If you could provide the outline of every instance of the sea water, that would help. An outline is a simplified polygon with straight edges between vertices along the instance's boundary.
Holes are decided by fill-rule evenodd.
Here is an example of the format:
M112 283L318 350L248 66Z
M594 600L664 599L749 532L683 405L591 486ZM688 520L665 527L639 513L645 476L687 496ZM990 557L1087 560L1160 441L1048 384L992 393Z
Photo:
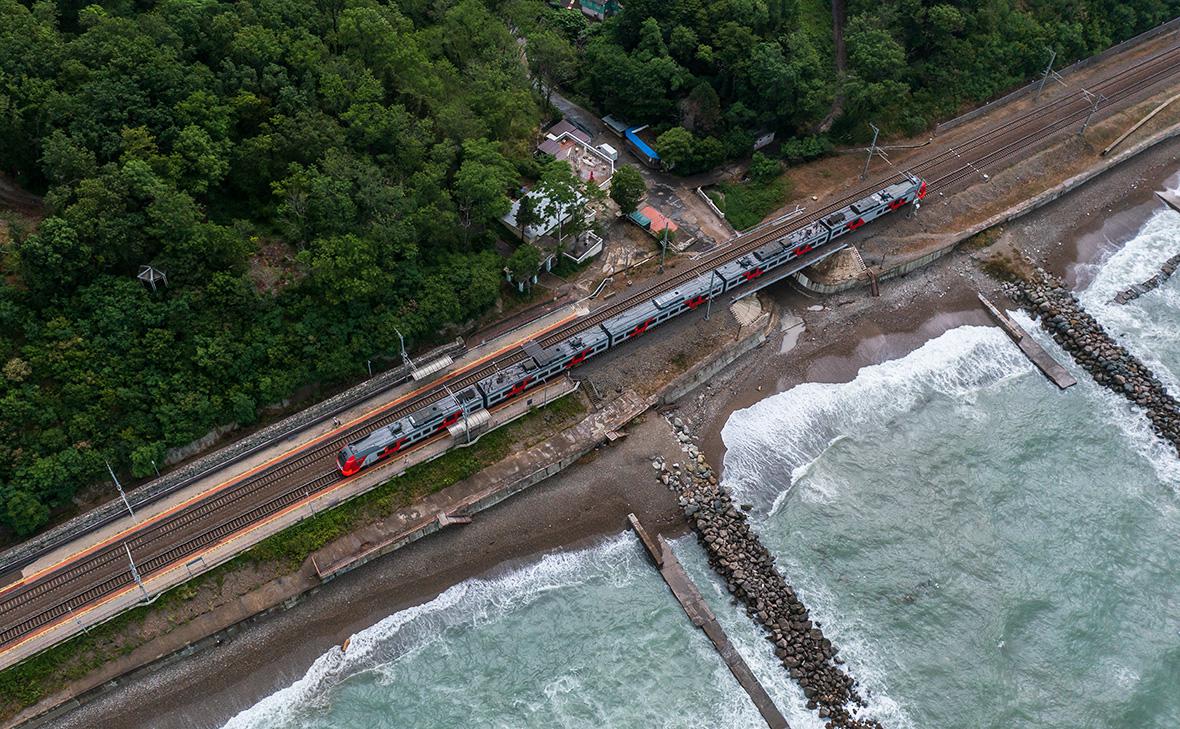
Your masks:
M725 427L725 480L738 498L754 505L756 529L848 661L851 670L877 697L879 718L894 727L1179 727L1180 719L1180 463L1173 448L1154 437L1141 413L1123 398L1095 385L1026 317L1019 315L1027 328L1079 377L1079 385L1063 393L1044 380L996 328L960 327L898 360L863 369L851 383L837 385L802 385L735 414ZM1121 250L1101 264L1080 299L1109 331L1153 368L1176 394L1180 367L1180 279L1123 307L1109 303L1116 292L1155 274L1161 260L1180 252L1180 215L1160 209Z
M530 565L490 579L474 579L452 587L431 602L395 614L353 637L346 652L335 648L320 657L301 680L235 717L227 726L235 729L427 727L755 727L759 716L702 633L689 623L633 537L627 533L586 549L551 554Z
M1180 460L1125 399L1097 386L1027 318L1017 314L1028 330L1078 375L1079 384L1063 394L1043 378L997 328L960 326L899 359L863 369L849 384L803 384L733 414L723 431L727 452L722 475L783 570L841 652L875 716L889 727L1122 727L1172 729L1180 724ZM701 633L691 626L629 534L585 549L556 553L496 577L464 581L429 603L394 614L320 657L302 679L233 718L229 727L757 727L759 716ZM1109 303L1116 292L1153 275L1160 261L1180 251L1180 216L1161 209L1093 271L1080 298L1097 319L1180 394L1180 277L1124 307ZM729 601L692 537L673 545L737 647L796 729L822 728L753 623Z

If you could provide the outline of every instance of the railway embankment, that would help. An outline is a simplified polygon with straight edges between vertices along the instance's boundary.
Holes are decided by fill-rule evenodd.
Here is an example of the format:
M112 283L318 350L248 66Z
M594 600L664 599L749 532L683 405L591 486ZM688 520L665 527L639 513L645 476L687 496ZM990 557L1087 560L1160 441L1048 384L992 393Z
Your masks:
M407 382L410 378L410 367L402 364L262 428L213 452L189 462L127 493L128 502L136 512L142 514L158 502L273 446L299 437L319 425ZM126 516L126 506L115 498L0 553L0 573L16 577L20 568L105 526L115 523ZM445 356L457 357L467 349L461 338L427 351L420 359L428 361ZM201 440L203 449L194 444L186 449L190 456L213 445L217 439L207 436ZM235 427L213 431L223 436Z
M688 457L685 464L656 462L660 481L676 494L685 515L708 557L709 564L724 582L729 593L764 632L783 668L802 690L808 708L816 711L827 727L842 729L880 729L881 725L874 719L857 716L867 703L857 690L857 683L842 666L839 650L824 634L821 624L813 620L809 610L775 565L775 559L761 543L742 508L735 503L704 456L692 442L689 433L673 421L672 425Z
M1142 409L1155 432L1180 452L1180 403L1170 395L1155 374L1109 334L1082 306L1078 298L1058 279L1038 268L1030 279L1007 285L1009 294L1039 321L1041 327L1089 373L1098 384L1124 397Z
M160 667L221 644L260 618L293 608L320 589L324 583L441 530L473 517L478 524L478 513L557 474L585 457L671 393L676 397L716 370L718 362L730 363L765 340L776 320L773 310L762 308L752 296L733 315L723 306L713 311L714 324L701 334L711 342L723 332L733 332L723 344L705 349L679 373L645 375L642 390L609 388L605 397L594 396L592 387L583 385L580 397L590 397L594 409L574 422L559 421L557 427L520 449L480 468L476 473L353 530L308 554L300 566L249 587L226 599L215 594L207 579L197 598L185 601L189 604L212 603L207 609L178 621L172 616L152 622L166 625L167 629L136 645L116 638L120 644L110 646L112 654L89 671L1 723L4 728L51 726L55 718L124 684L139 680ZM330 517L329 507L357 495L340 494L305 510ZM464 458L467 449L456 449L442 458ZM221 574L216 581L230 584L238 580ZM374 483L390 478L373 473Z

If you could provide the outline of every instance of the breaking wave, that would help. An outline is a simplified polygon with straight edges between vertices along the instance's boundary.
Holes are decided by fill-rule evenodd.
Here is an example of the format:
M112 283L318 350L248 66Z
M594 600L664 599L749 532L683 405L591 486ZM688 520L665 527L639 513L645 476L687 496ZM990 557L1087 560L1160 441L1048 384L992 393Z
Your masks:
M790 474L793 485L825 450L840 438L863 429L866 425L885 426L934 397L971 398L973 393L1007 378L1031 373L1033 367L998 327L962 326L942 334L902 358L863 368L851 382L837 385L806 382L734 413L721 431L726 448L723 473L726 483L738 498L767 505L780 500L784 494L766 475L772 473Z
M337 647L321 655L297 682L276 692L233 718L225 725L226 729L270 729L287 726L300 726L309 716L330 706L333 689L349 678L367 671L381 671L381 666L408 656L443 638L444 630L462 624L486 624L507 613L529 604L550 591L565 589L593 580L628 581L643 565L633 536L624 534L589 549L548 554L535 563L494 578L469 580L451 587L429 602L403 610L352 636L346 653ZM559 693L563 688L555 683L549 689Z

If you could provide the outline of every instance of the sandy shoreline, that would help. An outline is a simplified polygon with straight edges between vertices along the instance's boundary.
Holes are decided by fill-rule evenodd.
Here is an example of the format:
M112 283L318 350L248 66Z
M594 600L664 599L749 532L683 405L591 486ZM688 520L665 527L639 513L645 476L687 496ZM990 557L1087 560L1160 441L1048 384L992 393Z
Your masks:
M250 623L222 645L157 670L146 677L116 689L57 721L59 727L213 727L302 676L314 659L350 635L399 610L427 601L462 580L501 573L555 549L577 548L624 530L623 515L634 510L648 525L667 533L685 529L673 497L653 479L649 459L658 453L673 461L682 457L666 425L652 412L622 441L599 450L578 465L484 513L472 526L442 532L338 579L290 610ZM720 467L725 452L719 431L732 412L802 382L847 382L863 367L901 356L948 330L964 324L992 324L974 299L976 290L995 291L996 283L982 274L968 252L960 251L908 276L884 283L880 299L858 290L815 301L781 284L768 294L784 312L784 326L790 323L789 311L801 316L807 327L792 350L781 353L781 332L704 388L683 398L677 414L691 426L710 462ZM1072 283L1086 280L1087 265L1108 255L1154 211L1153 193L1180 168L1180 140L1172 140L1149 151L1006 228L995 243L1014 244ZM823 304L824 311L807 311L808 307Z

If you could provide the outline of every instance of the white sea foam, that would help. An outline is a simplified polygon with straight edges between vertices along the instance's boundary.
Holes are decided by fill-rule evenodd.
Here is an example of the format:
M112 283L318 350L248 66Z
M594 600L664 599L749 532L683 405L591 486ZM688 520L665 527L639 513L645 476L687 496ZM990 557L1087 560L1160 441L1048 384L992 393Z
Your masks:
M643 566L635 541L629 534L624 534L589 549L548 554L535 563L491 579L473 579L451 587L430 602L403 610L352 636L347 653L335 647L319 657L299 680L235 716L225 725L227 729L261 729L292 724L326 706L332 688L351 676L367 671L381 672L381 665L402 658L440 640L445 629L460 623L483 624L536 599L549 591L571 587L595 579L625 580ZM560 692L563 686L555 684L548 689Z
M1175 317L1161 317L1149 313L1148 308L1160 304L1180 317L1180 286L1174 279L1123 306L1112 302L1116 294L1155 275L1163 261L1180 252L1180 213L1162 208L1151 215L1133 238L1099 264L1089 288L1079 293L1079 299L1088 311L1119 341L1151 368L1174 396L1180 396L1180 381L1175 370L1176 363L1162 362L1158 354L1166 349L1165 345L1175 340Z
M839 437L862 430L866 425L883 426L905 415L936 395L970 400L976 392L1007 378L1032 372L1032 366L997 327L961 326L942 334L904 357L861 369L853 381L841 385L805 383L732 414L721 432L726 446L724 473L726 484L743 500L768 504L781 498L780 488L764 476L771 473L791 473L793 482Z
M1010 311L1009 315L1014 319L1075 376L1079 383L1075 389L1085 392L1095 403L1094 411L1106 417L1120 432L1127 446L1145 459L1162 482L1180 487L1180 461L1173 446L1156 435L1142 409L1130 403L1124 396L1100 386L1046 333L1024 311Z

